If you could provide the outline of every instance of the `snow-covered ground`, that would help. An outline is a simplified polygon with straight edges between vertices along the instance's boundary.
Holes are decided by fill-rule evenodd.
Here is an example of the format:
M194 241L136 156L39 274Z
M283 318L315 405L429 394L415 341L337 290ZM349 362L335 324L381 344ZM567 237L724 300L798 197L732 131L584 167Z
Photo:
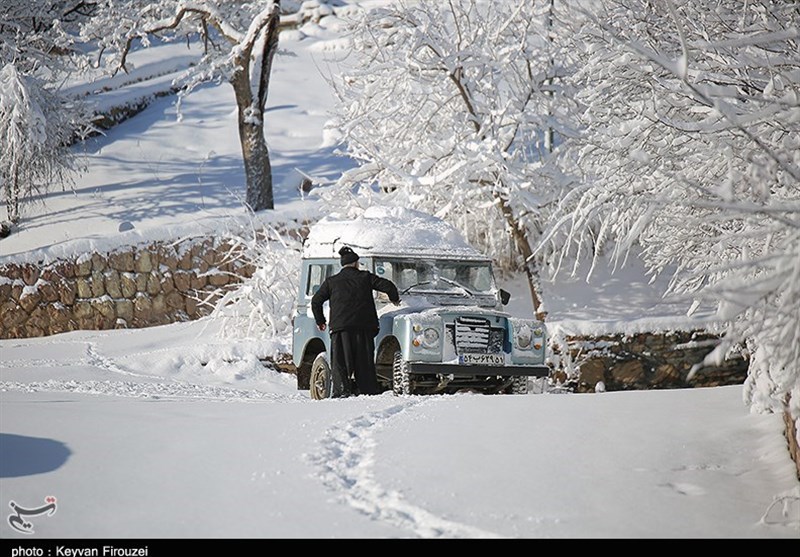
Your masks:
M4 544L29 539L110 538L750 538L800 538L800 486L785 443L781 415L751 415L738 386L705 389L591 394L532 394L528 396L381 396L315 401L296 389L294 377L265 367L256 357L268 348L289 350L290 338L232 339L218 335L219 323L206 319L142 330L78 331L45 338L0 341L0 508L6 508L0 528ZM26 217L20 229L0 243L0 262L48 260L93 249L224 229L229 221L245 218L243 175L230 86L204 86L183 102L183 119L176 119L175 97L158 98L141 114L85 144L89 170L72 191L55 194ZM345 53L334 27L315 26L281 36L283 53L274 62L267 128L276 185L276 209L258 217L265 220L319 217L326 209L297 191L301 173L330 181L351 163L338 157L324 127L332 100L322 71L331 71L330 56ZM590 282L560 280L546 285L550 326L575 332L644 330L686 324L687 301L663 301L663 279L651 284L635 263L618 273L600 269ZM185 60L170 47L142 53L136 71L163 75L171 62ZM512 313L530 316L532 309L521 281L511 278L502 286L513 293ZM116 104L154 83L139 82L134 89L111 89ZM34 511L50 504L56 505L24 519L10 504ZM134 229L119 233L121 223L131 223Z
M570 395L489 396L473 394L398 397L388 393L378 396L316 401L294 387L294 377L265 369L256 361L216 358L201 366L214 338L198 322L125 332L73 332L56 338L3 342L0 484L4 506L11 501L31 510L43 506L48 495L57 498L55 514L29 517L32 533L27 537L3 520L0 535L7 540L37 538L484 538L798 538L800 517L796 500L785 508L777 498L799 488L786 448L779 415L750 415L742 403L740 387Z

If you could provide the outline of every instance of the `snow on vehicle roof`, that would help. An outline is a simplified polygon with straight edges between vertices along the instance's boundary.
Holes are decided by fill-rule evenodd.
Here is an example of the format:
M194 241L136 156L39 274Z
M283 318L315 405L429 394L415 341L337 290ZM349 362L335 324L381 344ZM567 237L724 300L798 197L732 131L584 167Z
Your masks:
M361 215L353 219L346 219L333 215L325 217L312 226L304 243L303 258L339 258L338 250L345 245L351 247L361 256L380 256L425 257L467 260L490 260L469 244L456 229L444 221L429 214L401 207L371 206Z

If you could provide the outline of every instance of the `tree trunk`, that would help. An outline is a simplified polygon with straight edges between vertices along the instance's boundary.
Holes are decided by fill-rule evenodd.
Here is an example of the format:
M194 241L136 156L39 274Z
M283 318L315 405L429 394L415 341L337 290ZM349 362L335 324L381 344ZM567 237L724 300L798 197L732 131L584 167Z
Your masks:
M517 221L507 200L501 196L496 195L501 212L511 232L512 237L517 247L517 251L523 259L523 267L527 277L536 318L542 321L545 320L547 313L542 310L541 292L539 283L538 274L533 257L533 252L524 227Z
M14 176L4 184L6 196L6 210L8 220L13 223L17 223L20 217L19 212L19 193L20 189L19 184L19 172L18 167L15 166L14 171Z
M251 211L258 211L266 209L274 209L273 185L272 183L271 166L268 149L264 136L263 123L257 125L245 123L240 120L239 127L239 133L242 149L246 180L246 202Z
M494 191L493 196L498 202L502 215L510 230L518 252L523 259L523 265L528 281L536 318L544 322L547 313L542 311L540 289L538 283L538 275L533 258L533 252L524 227L520 224L514 216L512 208L508 200ZM473 117L472 121L475 128L476 136L483 140L485 139L485 134L481 134L480 120L472 102L467 88L460 80L461 72L457 70L449 73L449 77L455 85L464 103L468 113ZM484 186L488 184L483 182Z
M257 211L268 209L274 209L273 187L268 147L264 135L263 108L258 106L253 97L250 85L249 66L246 62L237 67L241 68L234 75L231 81L234 91L238 109L238 127L244 165L246 181L246 203L250 210Z

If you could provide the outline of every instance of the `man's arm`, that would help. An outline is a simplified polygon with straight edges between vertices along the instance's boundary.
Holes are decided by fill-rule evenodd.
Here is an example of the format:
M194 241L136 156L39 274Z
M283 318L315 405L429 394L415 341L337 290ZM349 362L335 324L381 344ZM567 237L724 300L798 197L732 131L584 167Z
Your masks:
M399 293L397 287L392 281L371 273L371 280L373 289L387 294L391 302L397 305L400 301Z

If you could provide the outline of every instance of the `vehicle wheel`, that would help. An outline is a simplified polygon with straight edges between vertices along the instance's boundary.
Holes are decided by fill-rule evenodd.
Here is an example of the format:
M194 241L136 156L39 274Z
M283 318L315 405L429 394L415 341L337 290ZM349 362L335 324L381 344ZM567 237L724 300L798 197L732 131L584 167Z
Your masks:
M331 381L330 368L326 354L323 352L316 356L312 364L310 379L310 394L312 399L317 400L321 400L329 397L330 389L330 379Z
M523 394L523 395L528 393L528 376L516 376L512 378L511 394Z
M408 371L408 363L402 359L402 353L398 351L395 353L393 363L393 374L392 389L395 395L411 395L410 378Z

